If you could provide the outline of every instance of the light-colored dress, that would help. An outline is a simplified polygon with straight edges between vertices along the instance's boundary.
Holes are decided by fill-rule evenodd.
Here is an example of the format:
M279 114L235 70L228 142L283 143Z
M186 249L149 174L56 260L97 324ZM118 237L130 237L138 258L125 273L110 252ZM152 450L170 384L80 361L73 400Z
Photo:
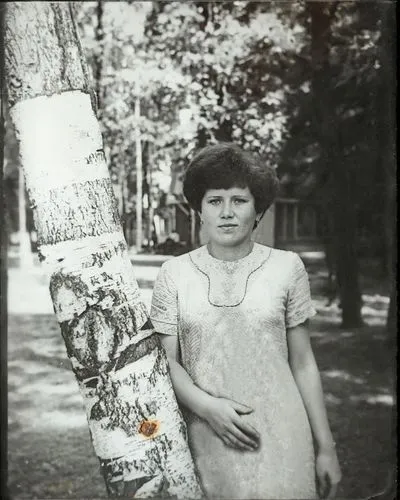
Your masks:
M255 243L250 254L234 262L218 260L210 255L206 246L170 260L163 264L155 284L150 317L157 332L169 335L178 335L181 362L196 385L214 396L230 398L253 408L254 412L243 417L261 433L261 445L257 451L241 451L225 446L207 423L191 413L186 412L190 445L204 491L209 498L244 499L305 499L316 498L313 442L309 423L303 403L289 366L286 328L299 325L315 313L311 301L308 277L300 257L294 252L278 250Z

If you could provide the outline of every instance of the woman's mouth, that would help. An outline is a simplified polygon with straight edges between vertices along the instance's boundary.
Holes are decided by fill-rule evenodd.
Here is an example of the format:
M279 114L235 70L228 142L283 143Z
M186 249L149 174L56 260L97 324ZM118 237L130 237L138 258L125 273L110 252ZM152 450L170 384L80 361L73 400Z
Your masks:
M236 228L238 226L235 224L223 224L218 226L219 228L225 231L230 231Z

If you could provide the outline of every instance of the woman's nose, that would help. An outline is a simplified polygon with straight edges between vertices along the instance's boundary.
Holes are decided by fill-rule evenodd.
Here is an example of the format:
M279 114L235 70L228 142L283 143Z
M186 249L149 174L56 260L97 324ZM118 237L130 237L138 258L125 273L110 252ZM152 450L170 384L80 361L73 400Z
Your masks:
M225 201L222 206L222 211L221 216L225 218L228 217L232 217L233 215L232 203L229 201Z

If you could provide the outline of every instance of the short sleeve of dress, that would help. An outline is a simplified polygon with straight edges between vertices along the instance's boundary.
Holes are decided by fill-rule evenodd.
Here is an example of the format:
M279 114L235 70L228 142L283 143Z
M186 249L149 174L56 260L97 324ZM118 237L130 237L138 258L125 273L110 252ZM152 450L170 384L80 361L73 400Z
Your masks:
M286 327L291 328L299 325L316 314L311 298L310 287L308 275L302 260L301 259L298 254L295 254L294 263L291 273L288 290L286 313Z
M150 318L156 332L168 335L177 335L178 331L177 310L177 293L176 286L172 277L168 271L162 266L155 282L153 290L152 300L150 314Z

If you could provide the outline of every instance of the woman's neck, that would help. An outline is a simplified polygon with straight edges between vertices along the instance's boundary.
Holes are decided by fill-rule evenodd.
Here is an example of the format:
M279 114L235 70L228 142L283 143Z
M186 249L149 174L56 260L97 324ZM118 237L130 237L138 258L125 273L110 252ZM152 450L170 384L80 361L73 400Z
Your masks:
M245 257L250 254L252 250L254 245L253 241L246 241L239 245L233 247L216 245L211 242L207 244L208 251L212 257L220 260L229 261L235 261Z

